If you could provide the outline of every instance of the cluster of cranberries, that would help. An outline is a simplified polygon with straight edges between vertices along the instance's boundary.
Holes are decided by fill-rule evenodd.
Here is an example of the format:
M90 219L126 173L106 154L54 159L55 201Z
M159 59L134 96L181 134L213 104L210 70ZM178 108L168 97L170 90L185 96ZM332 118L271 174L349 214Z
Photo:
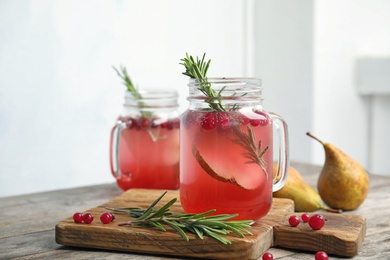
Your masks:
M210 112L202 113L191 111L186 115L186 124L189 124L193 122L200 124L201 127L206 130L212 130L216 128L221 129L226 129L230 128L232 124L239 124L246 125L250 124L252 126L264 126L270 123L270 119L268 115L261 111L256 111L255 113L261 116L256 118L249 118L241 113L235 112Z
M319 230L324 226L325 222L325 220L323 216L319 214L313 214L311 217L309 214L305 213L302 213L301 218L297 217L299 216L293 215L289 217L289 224L293 227L294 227L298 226L301 221L305 223L308 223L310 227L314 230Z
M120 117L119 120L126 123L126 127L129 129L134 129L139 130L153 128L165 128L169 130L180 128L180 122L179 118L172 119L167 121L161 122L160 123L161 119L157 118L150 118L142 117L138 118L126 117Z
M329 259L327 253L323 251L318 251L315 255L315 260L327 260ZM271 253L267 252L262 255L262 260L273 260L273 255Z
M92 214L87 212L87 213L82 214L78 212L77 212L73 214L73 219L76 223L80 223L91 224L94 219L93 215ZM100 219L103 224L107 224L111 222L115 219L115 217L114 213L110 212L105 212L100 215Z
M298 216L294 215L290 216L288 220L290 225L294 227L298 226L301 222L306 223L308 223L310 227L314 230L320 230L325 224L325 220L323 216L319 214L314 214L310 216L308 213L303 213L300 218ZM326 252L324 251L318 251L315 255L315 260L328 260L328 256ZM262 260L273 260L273 256L271 253L267 252L262 255Z

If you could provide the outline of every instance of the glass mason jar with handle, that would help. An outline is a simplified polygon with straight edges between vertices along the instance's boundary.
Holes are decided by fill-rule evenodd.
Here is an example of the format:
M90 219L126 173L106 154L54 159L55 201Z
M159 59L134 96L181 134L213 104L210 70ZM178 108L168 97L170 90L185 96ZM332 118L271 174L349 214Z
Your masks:
M119 187L123 190L127 190L132 188L168 189L173 190L179 188L179 130L180 124L177 99L178 95L176 91L172 90L139 90L141 97L135 98L130 91L125 91L125 100L123 113L118 118L111 131L110 144L110 160L111 172L116 179Z
M215 208L217 214L239 214L236 219L249 219L256 220L266 215L271 207L272 199L272 192L281 188L285 183L289 166L287 125L281 117L263 109L261 80L254 78L207 78L207 82L194 79L189 80L189 108L181 115L180 152L180 198L183 209L188 213L201 213ZM278 145L277 171L273 177L273 154L274 148L273 129L277 129ZM207 88L215 94L211 97L200 90L205 89L203 84L208 84Z

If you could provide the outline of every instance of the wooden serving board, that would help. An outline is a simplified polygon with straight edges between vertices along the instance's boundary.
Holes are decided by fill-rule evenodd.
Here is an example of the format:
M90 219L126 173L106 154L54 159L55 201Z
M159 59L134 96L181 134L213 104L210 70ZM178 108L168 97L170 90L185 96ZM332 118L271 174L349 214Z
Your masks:
M71 216L57 224L55 230L56 243L63 245L151 254L214 259L257 259L271 247L276 246L286 248L304 250L315 252L323 250L330 254L350 257L356 255L360 249L366 230L366 219L358 215L348 214L320 213L327 219L325 226L321 230L313 231L307 223L302 223L296 227L291 227L288 222L288 217L294 214L294 204L291 200L274 198L272 207L267 216L256 222L250 230L254 235L248 235L244 238L240 238L234 234L226 236L233 244L225 245L207 236L202 240L189 233L190 241L186 241L176 232L172 230L165 232L150 228L119 226L117 225L131 219L127 214L116 213L116 220L108 224L102 224L99 219L101 213L105 212L107 207L135 207L146 208L165 191L162 190L131 189L110 201L94 208L88 210L95 218L91 224L79 224L74 222ZM179 191L169 191L156 206L156 208L176 197L178 201L171 207L171 212L179 213L184 212L179 202Z

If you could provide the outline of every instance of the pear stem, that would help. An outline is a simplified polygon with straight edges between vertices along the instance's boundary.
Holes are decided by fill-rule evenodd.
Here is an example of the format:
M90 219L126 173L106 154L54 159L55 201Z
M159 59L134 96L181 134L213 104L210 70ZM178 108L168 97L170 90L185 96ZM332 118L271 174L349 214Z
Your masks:
M313 135L309 132L305 133L310 137L316 140L322 144L323 145L325 145L325 143L321 140L315 136Z

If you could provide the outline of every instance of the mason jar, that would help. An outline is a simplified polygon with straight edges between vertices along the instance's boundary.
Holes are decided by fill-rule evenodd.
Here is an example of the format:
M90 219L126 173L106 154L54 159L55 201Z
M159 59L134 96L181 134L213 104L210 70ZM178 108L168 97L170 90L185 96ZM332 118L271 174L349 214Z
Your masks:
M119 187L123 190L127 190L131 188L166 189L174 190L179 188L179 136L180 122L178 108L178 93L174 90L154 90L139 90L141 98L135 98L130 91L125 91L125 100L122 113L118 117L111 131L110 144L110 161L111 171L116 180Z
M263 102L261 80L254 78L208 78L206 82L195 79L189 79L189 108L181 115L180 154L180 198L183 209L188 213L199 213L215 209L217 214L238 214L237 219L249 219L256 220L266 215L270 209L272 201L272 192L281 188L285 183L289 166L287 125L283 118L276 114L267 112L263 107ZM275 163L273 156L274 150L278 155ZM276 169L273 175L273 163Z

